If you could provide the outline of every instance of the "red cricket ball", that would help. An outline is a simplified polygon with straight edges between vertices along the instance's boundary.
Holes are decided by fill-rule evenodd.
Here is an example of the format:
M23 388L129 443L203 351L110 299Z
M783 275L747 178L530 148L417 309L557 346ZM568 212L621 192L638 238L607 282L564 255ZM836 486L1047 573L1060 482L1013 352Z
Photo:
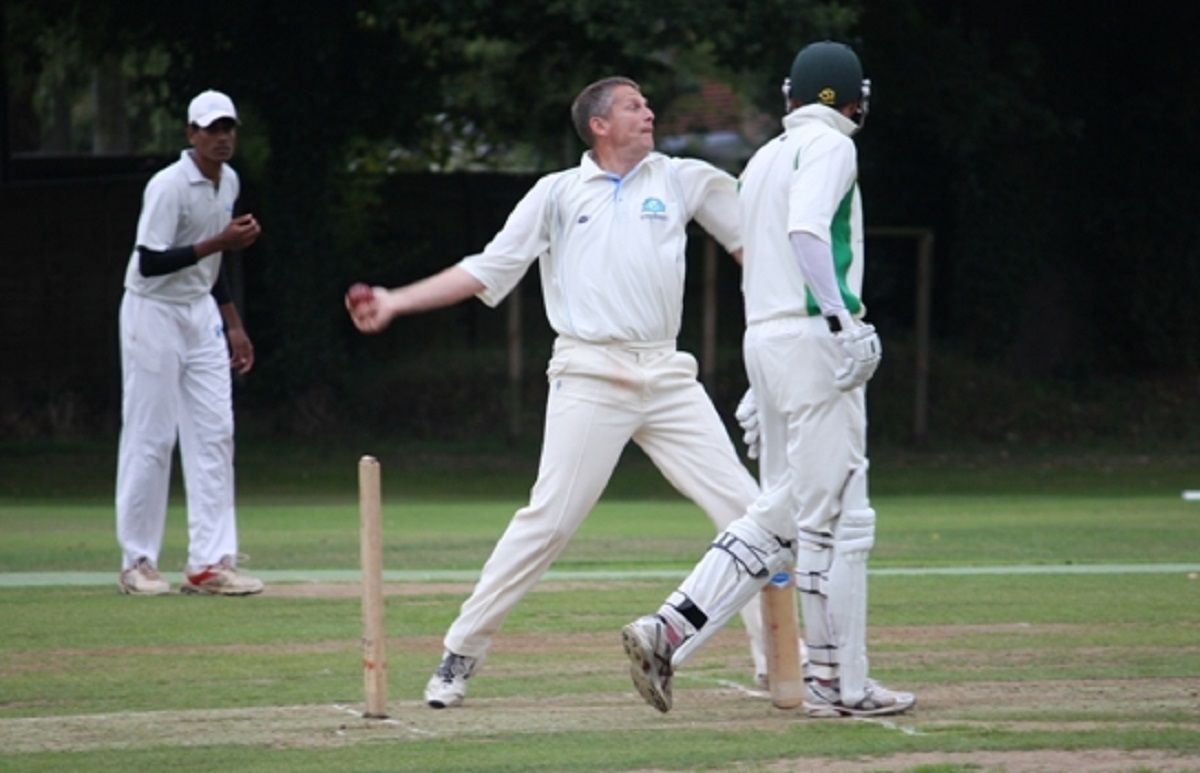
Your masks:
M364 283L354 283L348 290L346 294L347 299L351 306L356 306L361 303L374 297L374 292L372 288Z

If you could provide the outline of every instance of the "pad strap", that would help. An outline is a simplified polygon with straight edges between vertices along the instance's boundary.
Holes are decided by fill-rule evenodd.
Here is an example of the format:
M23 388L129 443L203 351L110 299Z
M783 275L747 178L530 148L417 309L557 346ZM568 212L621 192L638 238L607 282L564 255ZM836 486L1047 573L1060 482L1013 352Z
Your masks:
M759 526L752 518L744 516L730 524L712 543L690 574L660 609L660 613L681 619L694 631L674 653L672 660L676 668L753 598L774 573L792 571L795 556L793 543L782 539Z

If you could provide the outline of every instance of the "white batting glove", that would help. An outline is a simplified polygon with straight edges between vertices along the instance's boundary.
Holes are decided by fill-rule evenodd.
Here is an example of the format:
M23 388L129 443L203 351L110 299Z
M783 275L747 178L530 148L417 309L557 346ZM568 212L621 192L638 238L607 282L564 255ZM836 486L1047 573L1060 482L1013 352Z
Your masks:
M844 320L842 330L835 334L835 338L841 347L845 358L841 367L836 370L834 376L835 387L843 391L850 391L865 384L874 374L881 360L882 354L881 342L872 324L851 322L847 324Z
M735 412L735 417L744 433L743 441L747 447L747 456L751 459L758 459L760 447L758 409L755 395L751 386L747 390L740 401Z

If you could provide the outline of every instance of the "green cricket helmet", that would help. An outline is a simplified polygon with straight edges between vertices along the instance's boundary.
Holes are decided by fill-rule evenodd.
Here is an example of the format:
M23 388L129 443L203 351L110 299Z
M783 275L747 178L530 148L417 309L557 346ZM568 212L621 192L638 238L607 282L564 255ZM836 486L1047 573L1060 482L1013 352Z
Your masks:
M838 109L848 104L859 103L859 108L854 119L861 126L867 114L870 91L870 81L863 78L863 70L859 58L848 45L831 41L822 41L806 45L796 56L791 67L790 76L784 83L784 93L795 104L802 105L815 103Z

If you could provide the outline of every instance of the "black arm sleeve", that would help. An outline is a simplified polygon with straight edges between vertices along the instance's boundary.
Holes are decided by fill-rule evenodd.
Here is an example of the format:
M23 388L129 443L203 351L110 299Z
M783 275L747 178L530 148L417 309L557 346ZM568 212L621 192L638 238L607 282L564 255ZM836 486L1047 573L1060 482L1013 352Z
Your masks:
M211 291L211 293L218 305L223 305L227 303L231 303L233 299L229 274L229 262L223 255L218 276Z
M139 245L137 249L139 254L139 271L145 277L149 277L165 275L196 264L199 260L192 245L170 249L165 251L155 251Z

